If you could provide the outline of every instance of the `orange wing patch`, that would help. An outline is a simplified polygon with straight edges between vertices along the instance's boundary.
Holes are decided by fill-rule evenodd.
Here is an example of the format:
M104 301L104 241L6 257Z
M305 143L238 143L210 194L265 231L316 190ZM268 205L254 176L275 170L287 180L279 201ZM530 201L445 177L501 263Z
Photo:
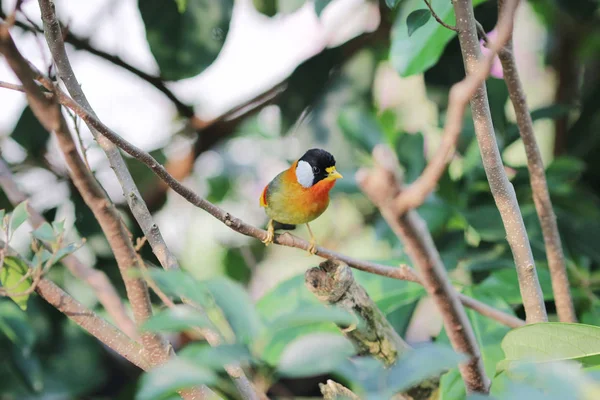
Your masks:
M260 206L263 207L267 207L267 192L268 184L263 190L263 191L260 197Z

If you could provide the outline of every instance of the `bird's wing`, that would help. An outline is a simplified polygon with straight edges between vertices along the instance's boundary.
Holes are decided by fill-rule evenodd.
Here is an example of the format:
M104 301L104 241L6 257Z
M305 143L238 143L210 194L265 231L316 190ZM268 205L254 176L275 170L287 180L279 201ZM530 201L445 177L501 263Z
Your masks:
M259 201L261 207L267 207L267 194L268 184L263 190L261 195Z

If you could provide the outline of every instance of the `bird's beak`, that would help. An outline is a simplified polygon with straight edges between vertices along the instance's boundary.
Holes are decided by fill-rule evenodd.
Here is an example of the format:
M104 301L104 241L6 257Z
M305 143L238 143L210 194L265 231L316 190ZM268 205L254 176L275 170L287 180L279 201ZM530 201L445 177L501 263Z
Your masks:
M326 169L327 174L328 172L327 179L330 180L334 180L343 178L343 176L338 172L337 171L335 167L334 166Z

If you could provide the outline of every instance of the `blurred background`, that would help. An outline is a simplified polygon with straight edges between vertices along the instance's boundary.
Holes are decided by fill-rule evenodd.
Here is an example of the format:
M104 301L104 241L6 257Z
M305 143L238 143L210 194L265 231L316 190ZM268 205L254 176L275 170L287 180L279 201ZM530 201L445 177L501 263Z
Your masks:
M55 0L57 13L66 33L67 50L80 84L101 120L126 139L154 155L171 173L208 199L247 222L264 228L267 220L257 201L265 184L311 147L321 147L333 153L344 179L333 188L331 206L311 227L321 245L354 257L394 265L408 261L401 244L354 182L355 170L370 163L370 151L377 143L386 143L397 151L407 183L417 178L441 139L450 87L465 76L456 34L430 18L418 26L406 23L408 14L427 7L421 0L313 0ZM600 4L593 0L522 0L515 22L515 53L543 158L566 255L578 316L583 323L600 324L600 246ZM142 164L128 159L132 173L167 242L185 269L200 279L226 275L246 287L259 312L267 319L315 301L303 286L303 273L320 261L294 249L264 244L236 233L170 191ZM457 285L476 298L523 317L512 257L481 163L471 118L467 111L457 151L437 189L418 210L427 223L446 266ZM119 360L36 297L24 315L10 301L0 298L0 347L2 354L0 373L15 379L0 379L0 398L132 398L137 371ZM0 150L35 207L51 221L65 219L69 239L87 238L87 244L75 253L82 261L106 272L123 296L124 292L114 259L96 221L69 180L67 170L52 137L37 123L22 94L0 89ZM495 64L487 85L498 144L521 205L549 310L554 311L541 232L532 200L523 148L499 63ZM359 273L355 274L400 334L413 343L430 340L441 332L440 320L418 286ZM11 32L21 52L40 69L54 75L45 41L38 31L41 21L37 1L26 0ZM129 213L119 185L103 153L83 123L69 117L73 130L78 129L90 166L115 203L119 205L134 237L143 236ZM92 292L59 265L49 275L77 299L102 313ZM491 37L497 17L497 2L474 0L476 17ZM484 351L492 359L507 328L471 315L491 339ZM318 393L316 382L276 381L273 389L303 397ZM432 0L432 7L445 22L455 22L450 0ZM27 226L19 229L12 245L24 253L30 252ZM0 58L0 81L17 82L4 60ZM14 10L15 1L0 0L3 18ZM13 328L27 333L15 348ZM147 245L141 253L149 263L157 263ZM0 190L0 210L13 208ZM293 233L308 239L306 228L300 227Z

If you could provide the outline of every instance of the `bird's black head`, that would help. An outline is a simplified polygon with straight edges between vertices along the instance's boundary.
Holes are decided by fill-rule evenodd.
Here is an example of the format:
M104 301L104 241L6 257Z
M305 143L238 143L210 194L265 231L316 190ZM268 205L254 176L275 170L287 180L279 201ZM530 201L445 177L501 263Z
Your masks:
M342 177L335 169L336 162L334 157L327 151L320 149L310 149L299 159L296 173L299 182L305 187L309 187L324 179L338 179Z

